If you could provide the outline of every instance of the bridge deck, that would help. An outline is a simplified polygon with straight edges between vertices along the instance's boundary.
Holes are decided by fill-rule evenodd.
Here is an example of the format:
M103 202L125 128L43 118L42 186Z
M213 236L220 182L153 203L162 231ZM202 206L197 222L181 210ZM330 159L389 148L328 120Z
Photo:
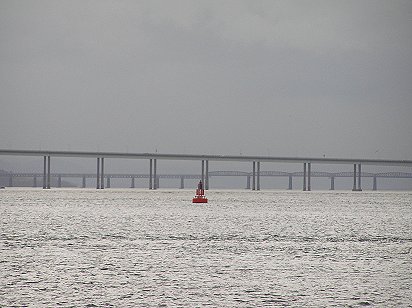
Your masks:
M362 172L360 177L371 178L375 177L380 178L412 178L412 173L402 172L392 172L378 173ZM269 171L261 171L260 176L269 177L302 177L304 172L297 172ZM329 178L334 177L354 177L354 172L339 172L335 173L318 171L311 172L311 177L325 177ZM234 171L209 171L209 177L220 176L252 176L252 172ZM97 174L87 173L51 173L51 177L60 177L73 178L77 177L96 178ZM106 178L149 178L150 174L129 174L107 173L103 175ZM157 174L157 178L170 178L199 179L202 174ZM13 173L9 172L7 173L0 173L0 177L5 177L9 176L18 177L42 177L44 173L21 173L23 172Z
M19 156L42 156L65 157L75 157L94 158L98 157L111 158L144 159L182 160L198 160L221 161L246 161L273 162L296 163L340 164L356 164L396 166L412 166L412 160L400 160L378 159L352 158L325 158L303 157L286 157L264 156L223 155L207 155L185 154L171 154L149 153L133 153L111 152L97 152L75 151L57 151L35 150L18 150L0 149L0 155Z

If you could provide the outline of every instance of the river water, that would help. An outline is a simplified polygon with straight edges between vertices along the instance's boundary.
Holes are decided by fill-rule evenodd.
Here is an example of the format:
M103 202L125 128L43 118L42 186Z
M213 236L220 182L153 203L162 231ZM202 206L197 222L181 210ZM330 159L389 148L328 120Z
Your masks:
M194 191L184 190L163 190L153 191L133 189L95 191L91 189L55 189L46 191L37 189L5 189L0 192L0 307L274 307L410 307L412 300L412 192L355 192L243 191L239 190L208 191L209 204L191 204Z

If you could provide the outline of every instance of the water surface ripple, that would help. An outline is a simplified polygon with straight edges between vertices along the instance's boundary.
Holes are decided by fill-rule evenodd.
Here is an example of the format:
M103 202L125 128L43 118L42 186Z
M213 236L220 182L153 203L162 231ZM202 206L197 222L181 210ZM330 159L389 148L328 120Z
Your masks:
M209 204L191 204L193 192L185 190L153 191L133 189L96 191L89 189L58 189L47 191L32 189L8 189L0 191L0 307L274 307L365 307L408 307L412 302L412 192L356 192L208 191Z

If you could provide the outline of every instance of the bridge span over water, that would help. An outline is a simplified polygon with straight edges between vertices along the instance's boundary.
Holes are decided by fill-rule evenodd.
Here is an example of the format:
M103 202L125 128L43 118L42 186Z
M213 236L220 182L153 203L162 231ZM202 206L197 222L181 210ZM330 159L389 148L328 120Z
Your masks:
M201 179L205 185L206 190L209 188L209 178L212 176L223 176L223 174L217 175L209 171L209 162L214 161L250 162L252 165L251 172L246 174L240 174L237 176L246 176L248 179L249 186L253 190L260 190L260 176L288 176L291 188L291 179L298 176L303 178L303 191L311 191L311 177L316 176L322 176L331 178L331 189L333 185L334 178L339 176L353 177L353 191L361 191L361 181L362 177L373 177L375 182L380 175L375 174L373 175L361 172L361 165L390 166L405 166L412 167L412 160L366 159L368 158L336 158L294 157L258 156L230 155L206 155L184 154L139 153L103 152L67 151L25 150L18 150L4 149L0 151L0 155L13 156L36 156L43 157L43 189L50 189L51 171L51 157L68 157L95 158L97 162L96 167L96 174L90 177L96 178L96 189L103 189L105 186L104 179L109 179L112 177L104 174L104 158L129 159L144 159L149 161L149 172L146 176L149 180L149 189L158 189L158 179L163 175L157 174L157 160L189 160L201 162L201 174L196 176ZM303 172L291 173L275 171L261 171L261 163L265 162L298 163L303 164ZM312 172L311 168L313 164L346 164L353 165L353 172L331 174L333 173Z
M412 179L412 173L402 172L389 172L379 173L361 172L361 178L373 178L373 184L372 190L377 191L377 178L389 178L393 179L400 178L407 178ZM135 179L148 179L150 174L143 174L131 173L127 174L121 173L107 173L103 176L106 181L106 187L111 188L111 179L130 179L130 188L136 188ZM62 188L62 178L77 178L82 179L82 188L86 188L86 179L96 179L97 174L87 173L51 173L50 177L55 179L56 187ZM211 177L246 177L246 189L251 189L251 184L252 172L238 171L210 171L208 174L208 183ZM180 179L180 189L185 189L185 180L197 180L201 178L201 174L185 174L157 174L155 181L157 188L160 188L159 179ZM311 173L311 177L322 178L330 178L330 190L335 190L335 178L353 178L353 172L330 172L316 171ZM9 172L0 173L0 177L8 178L8 187L13 187L14 178L33 178L33 183L32 187L37 187L37 179L42 177L43 173L27 173L21 172L17 173ZM261 171L259 176L266 177L288 177L288 189L293 190L293 178L299 177L303 177L303 172L266 171Z

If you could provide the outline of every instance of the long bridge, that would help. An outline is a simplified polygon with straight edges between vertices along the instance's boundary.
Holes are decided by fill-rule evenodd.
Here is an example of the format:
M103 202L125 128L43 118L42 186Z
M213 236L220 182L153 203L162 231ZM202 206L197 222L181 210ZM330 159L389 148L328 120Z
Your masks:
M157 160L188 160L201 162L201 170L200 175L183 175L183 179L192 177L200 178L205 185L205 189L209 189L209 177L214 176L246 176L248 183L247 187L253 190L260 190L260 176L289 176L289 187L291 187L292 177L303 177L303 182L302 189L305 191L311 191L311 177L327 177L331 178L331 188L334 189L334 179L337 177L353 177L353 191L362 191L361 181L362 177L373 177L375 186L377 177L400 177L409 178L410 173L393 173L379 174L365 173L361 171L361 165L388 166L401 166L412 167L412 160L366 159L368 158L332 158L258 156L228 155L206 155L184 154L138 153L69 151L21 150L0 149L0 155L9 156L32 156L43 157L43 173L38 175L31 174L32 177L43 176L43 189L50 189L51 177L51 157L68 157L95 158L97 163L96 166L96 173L90 176L96 179L96 188L101 189L105 188L105 179L115 178L117 176L104 173L104 161L106 158L127 159L143 159L149 161L149 173L140 175L117 175L118 177L129 177L132 179L146 176L149 180L149 189L158 189L158 179L162 177L178 177L182 178L182 175L165 175L157 174ZM224 171L209 172L209 162L216 161L248 162L252 164L252 172ZM303 171L294 173L275 171L261 171L261 164L266 162L295 163L303 164ZM332 173L312 171L312 164L342 164L353 165L353 172ZM72 178L74 174L66 174ZM53 174L53 176L60 176Z
M372 190L377 191L377 178L408 178L412 179L412 173L402 172L390 172L378 173L362 172L360 176L363 178L373 178L373 184ZM143 174L131 173L127 174L119 173L106 173L104 177L107 189L111 187L111 179L130 179L130 188L135 188L135 179L148 179L150 174ZM96 179L97 174L85 173L51 173L49 177L57 179L57 183L56 187L62 187L62 178L78 178L82 179L82 188L86 188L86 179ZM252 172L238 171L210 171L208 174L208 183L211 177L246 177L246 189L251 189L251 184ZM0 177L8 178L8 187L13 187L14 178L33 178L33 187L37 187L37 179L42 177L43 173L5 172L0 174ZM330 178L330 190L335 190L335 178L353 178L353 172L328 172L316 171L311 173L312 177ZM157 174L155 181L158 189L160 186L159 179L180 179L180 189L185 189L185 180L190 179L199 179L202 174L179 174ZM288 186L288 190L293 190L293 178L304 176L303 172L266 171L261 171L259 176L266 177L286 177L289 179Z

